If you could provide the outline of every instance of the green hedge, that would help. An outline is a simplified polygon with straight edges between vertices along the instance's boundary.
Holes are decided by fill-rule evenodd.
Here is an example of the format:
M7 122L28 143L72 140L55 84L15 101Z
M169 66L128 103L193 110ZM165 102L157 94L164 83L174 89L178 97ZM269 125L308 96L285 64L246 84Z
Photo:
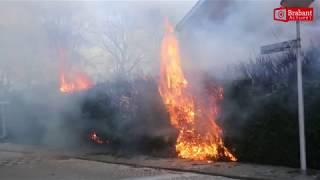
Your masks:
M240 161L299 167L299 140L297 102L296 77L296 67L295 54L292 52L284 55L260 57L250 63L242 64L240 70L242 73L242 77L225 85L225 98L222 107L221 121L225 130L226 143L232 147ZM305 111L307 158L309 167L314 168L320 168L319 159L320 161L320 68L320 52L318 48L312 48L305 53L305 58L303 64L303 70Z

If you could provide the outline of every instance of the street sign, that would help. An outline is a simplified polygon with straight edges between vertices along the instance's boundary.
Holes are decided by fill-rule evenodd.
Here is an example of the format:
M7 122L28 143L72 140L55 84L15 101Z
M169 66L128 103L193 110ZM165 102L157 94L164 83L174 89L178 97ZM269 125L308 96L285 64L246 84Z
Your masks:
M312 3L313 2L315 1L313 0L281 0L281 3L280 3L282 7L309 7Z
M281 0L280 5L286 10L286 15L290 15L289 8L292 10L300 8L300 12L294 14L294 18L296 22L296 26L297 38L298 42L293 42L292 46L296 46L297 68L297 78L298 100L298 109L299 131L299 135L300 157L300 167L303 172L306 172L307 168L306 153L305 137L304 102L303 93L302 64L303 58L302 56L300 38L301 40L300 31L300 21L308 19L306 20L313 21L313 9L307 17L299 17L301 13L301 8L305 9L311 5L315 0ZM264 47L263 52L275 52L271 50L279 50L286 45L280 43L275 47ZM278 14L280 20L285 19L284 22L288 21L287 17L280 17L284 14L278 9ZM274 12L277 10L275 8ZM304 16L306 15L301 14Z
M277 43L269 45L263 46L261 48L261 54L267 54L271 53L280 52L291 49L296 48L294 49L299 48L300 48L301 45L300 44L299 40L295 39L296 40L293 40Z
M270 53L279 52L293 48L296 50L297 68L297 78L298 100L298 109L299 131L299 135L300 157L300 168L304 173L307 169L306 155L305 140L305 135L304 112L304 105L302 75L302 62L303 60L301 48L300 23L300 22L307 19L304 17L299 17L302 10L311 8L306 8L311 5L314 0L281 0L280 5L283 7L274 9L274 19L280 21L287 22L291 19L286 17L291 15L294 10L298 10L298 13L293 13L293 15L298 17L290 18L294 21L296 21L296 39L294 40L278 43L261 47L261 54L266 54ZM313 20L313 9L311 15L307 20Z

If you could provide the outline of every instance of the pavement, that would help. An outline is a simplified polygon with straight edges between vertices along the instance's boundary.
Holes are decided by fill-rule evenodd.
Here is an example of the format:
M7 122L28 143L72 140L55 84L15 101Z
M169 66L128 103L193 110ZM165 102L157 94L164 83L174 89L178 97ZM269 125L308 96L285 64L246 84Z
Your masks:
M88 159L103 162L109 162L121 164L132 165L139 167L158 168L168 170L172 170L176 171L198 173L215 176L221 176L236 179L263 180L320 180L320 171L316 170L310 170L306 173L302 173L299 169L277 166L270 166L254 164L250 164L235 162L218 162L196 161L192 161L188 160L180 159L169 158L169 159L144 156L135 156L130 158L126 157L117 157L109 155L103 154L89 154L78 158L84 159Z
M110 163L98 162L96 161L79 159L74 157L81 155L79 153L75 153L60 151L52 149L47 149L43 147L39 147L22 145L18 145L6 143L0 143L0 180L18 180L22 179L27 180L102 180L111 180L115 179L130 180L204 180L233 180L230 178L222 177L189 172L167 170L156 168L149 168L129 165L125 165Z
M113 179L172 180L210 180L234 180L238 179L265 180L320 180L320 171L316 170L310 170L306 173L301 173L298 169L276 166L268 166L235 162L218 162L194 161L171 158L159 158L147 156L140 156L122 157L109 155L106 153L101 154L101 149L97 151L97 148L91 149L67 150L55 149L38 146L22 145L6 143L0 143L0 180L16 180L20 179L41 180L47 179L62 180L80 180Z

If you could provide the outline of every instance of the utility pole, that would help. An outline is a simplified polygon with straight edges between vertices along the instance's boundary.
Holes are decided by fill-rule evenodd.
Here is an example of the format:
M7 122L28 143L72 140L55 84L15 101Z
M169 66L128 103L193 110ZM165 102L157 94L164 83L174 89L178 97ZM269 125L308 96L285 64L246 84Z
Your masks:
M303 91L302 72L302 63L303 59L301 49L301 45L300 26L300 21L296 21L296 30L298 45L296 49L297 67L297 79L298 99L298 107L299 127L299 132L300 152L300 166L302 171L306 171L307 168L306 163L306 157L305 138L305 132L304 113L304 102Z
M297 79L298 101L298 109L299 131L299 135L300 157L300 167L302 172L306 172L307 168L306 153L305 130L304 108L304 101L303 88L302 69L302 65L303 57L301 47L300 23L300 20L296 21L296 39L298 44L296 47L297 70ZM281 0L280 5L283 7L289 8L292 7L297 8L301 7L305 8L310 6L314 1L315 0Z
M300 161L300 167L302 172L306 172L307 168L306 153L305 130L304 115L304 99L303 90L302 69L302 65L303 57L301 47L300 23L300 20L296 20L296 39L288 41L273 44L264 46L261 47L261 54L268 54L276 52L281 52L286 50L296 48L297 74L297 80L298 102L298 111L299 133L299 139ZM310 6L315 0L281 0L280 5L283 7L274 9L274 12L283 10L283 8L306 8ZM284 22L288 22L289 19L285 20L277 19ZM283 17L287 17L287 15ZM275 19L275 13L274 16Z
M0 101L0 110L1 126L1 132L2 132L0 136L0 139L2 139L6 137L7 136L6 127L5 111L4 109L5 105L8 105L8 102L2 101Z

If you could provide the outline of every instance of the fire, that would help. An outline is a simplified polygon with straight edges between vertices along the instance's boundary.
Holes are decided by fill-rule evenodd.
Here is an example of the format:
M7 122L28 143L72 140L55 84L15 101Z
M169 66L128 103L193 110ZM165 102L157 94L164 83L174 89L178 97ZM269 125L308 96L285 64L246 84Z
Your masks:
M166 31L163 38L161 48L160 80L159 83L159 91L163 101L170 115L170 122L179 132L175 148L180 158L195 160L215 160L224 159L233 161L237 160L224 145L222 138L222 129L215 123L215 118L217 114L217 101L223 97L223 89L219 87L218 92L208 106L208 103L203 103L205 100L198 99L194 96L192 94L188 85L188 82L184 76L181 66L180 53L178 41L174 33L173 27L166 20Z
M65 93L78 91L85 90L91 87L92 85L92 83L89 78L84 72L78 71L68 71L67 73L65 66L65 53L63 48L59 49L59 57L61 62L60 79L60 89L59 87L60 92Z
M109 142L110 141L105 141L101 138L98 136L97 135L95 130L92 130L90 134L89 135L90 141L91 139L94 143L99 144L108 144Z
M89 79L86 74L82 73L83 72L78 72L67 74L65 72L61 72L60 77L60 91L64 93L72 92L77 91L85 90L91 87L92 85L91 81Z

